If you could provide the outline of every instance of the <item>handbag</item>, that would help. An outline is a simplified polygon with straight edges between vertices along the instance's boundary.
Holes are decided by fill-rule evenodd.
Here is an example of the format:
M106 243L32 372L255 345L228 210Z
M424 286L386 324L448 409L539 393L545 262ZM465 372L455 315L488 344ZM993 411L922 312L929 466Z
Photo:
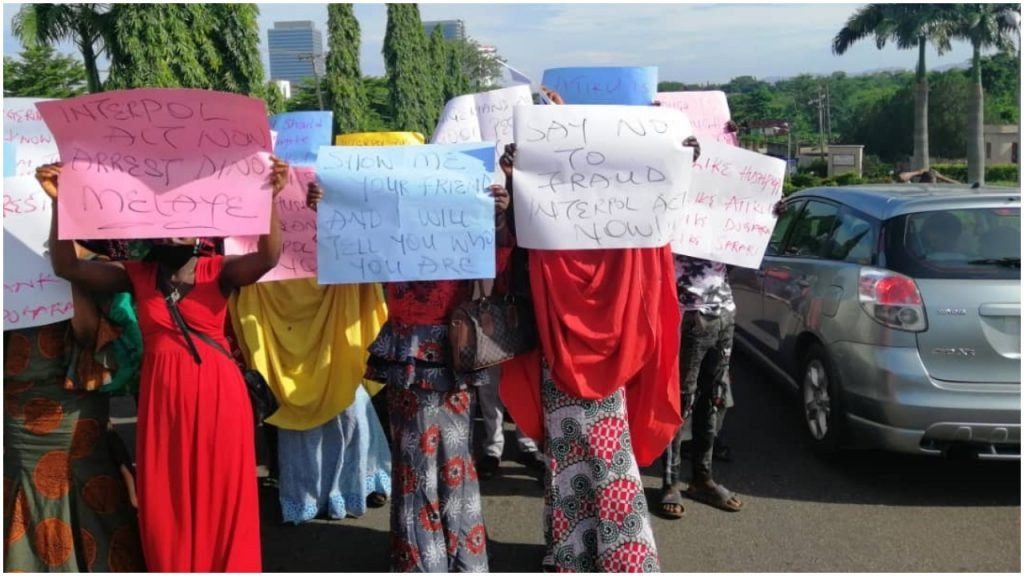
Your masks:
M520 354L530 351L537 346L537 334L533 308L529 299L510 295L495 297L486 289L483 281L477 281L476 287L481 296L471 301L461 304L453 311L449 320L449 335L452 351L452 367L454 371L462 373L477 371L501 364Z
M235 358L222 346L215 340L206 334L192 329L183 318L177 304L183 294L179 291L173 291L170 285L169 276L163 266L158 266L157 281L158 288L162 293L169 312L182 334L191 353L197 364L202 364L202 359L191 337L193 334L205 343L217 350L234 362ZM245 368L239 368L245 383L255 417L261 422L275 412L279 406L277 401L264 377L256 370Z

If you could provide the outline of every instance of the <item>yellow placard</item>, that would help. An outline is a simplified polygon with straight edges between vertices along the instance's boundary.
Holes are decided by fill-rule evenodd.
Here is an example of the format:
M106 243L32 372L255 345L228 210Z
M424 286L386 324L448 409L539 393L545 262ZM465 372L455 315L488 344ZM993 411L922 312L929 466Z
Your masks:
M336 145L343 146L385 146L402 145L425 144L425 138L421 133L415 132L365 132L363 133L351 133L336 136Z

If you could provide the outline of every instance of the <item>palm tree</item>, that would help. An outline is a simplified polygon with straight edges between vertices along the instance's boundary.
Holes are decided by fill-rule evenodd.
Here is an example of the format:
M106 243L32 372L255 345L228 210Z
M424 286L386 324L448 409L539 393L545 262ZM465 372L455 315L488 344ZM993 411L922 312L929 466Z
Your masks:
M919 56L916 72L914 130L914 145L913 168L918 169L929 168L928 115L928 85L926 65L926 47L930 41L941 55L951 48L949 31L950 7L945 5L925 4L869 4L855 11L833 40L833 54L842 55L855 43L869 36L874 36L876 46L881 50L890 41L895 42L899 49L917 48Z
M108 4L25 4L14 17L13 24L14 33L27 48L40 44L53 46L63 41L71 41L76 44L83 58L89 92L93 93L102 91L102 86L99 76L98 59L106 49L106 42L112 23L108 15Z
M1019 26L1021 9L1019 4L956 4L956 15L953 32L954 36L970 42L973 48L972 67L971 73L974 83L970 96L968 116L968 140L967 145L968 181L984 184L985 172L984 117L984 95L982 79L981 60L982 51L989 48L995 48L1001 50L1012 50L1015 45L1015 39L1019 44L1020 32Z

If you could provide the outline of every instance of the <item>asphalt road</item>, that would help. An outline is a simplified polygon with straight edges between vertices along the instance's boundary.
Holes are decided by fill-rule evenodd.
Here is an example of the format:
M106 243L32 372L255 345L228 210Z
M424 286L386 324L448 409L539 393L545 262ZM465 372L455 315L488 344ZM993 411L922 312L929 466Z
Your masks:
M664 572L751 571L860 571L1019 572L1021 567L1020 464L955 461L861 451L826 461L814 455L804 440L794 397L739 355L734 362L734 390L737 406L729 413L723 436L734 451L734 462L716 464L717 479L742 496L746 508L738 513L723 512L686 500L686 516L680 520L652 519ZM366 572L388 571L388 508L371 510L364 518L314 522L300 526L282 526L274 488L261 488L264 567L265 571ZM483 483L485 517L490 537L491 571L537 572L543 555L542 492L539 482L523 467L506 460L500 477ZM660 464L643 471L648 498L656 502L659 485ZM506 442L506 455L515 450L514 441Z

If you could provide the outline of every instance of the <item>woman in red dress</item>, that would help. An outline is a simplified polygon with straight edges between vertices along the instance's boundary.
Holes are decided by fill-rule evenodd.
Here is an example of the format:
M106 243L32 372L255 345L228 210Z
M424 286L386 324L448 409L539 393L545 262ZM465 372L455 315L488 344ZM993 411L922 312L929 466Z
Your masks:
M101 293L134 292L145 347L138 403L137 452L139 519L144 556L149 569L156 572L261 572L259 514L252 413L242 374L232 359L193 334L192 338L198 357L194 356L157 286L157 274L162 271L176 295L181 316L193 331L205 334L227 350L224 334L228 296L239 287L253 283L276 265L282 248L276 203L272 201L270 233L260 237L257 252L235 257L199 257L199 240L179 238L155 241L151 259L119 263L78 260L72 241L58 240L57 210L54 205L50 236L51 258L55 274L84 289ZM60 165L48 165L37 169L37 180L56 203ZM282 189L289 166L275 158L271 178L274 197Z

